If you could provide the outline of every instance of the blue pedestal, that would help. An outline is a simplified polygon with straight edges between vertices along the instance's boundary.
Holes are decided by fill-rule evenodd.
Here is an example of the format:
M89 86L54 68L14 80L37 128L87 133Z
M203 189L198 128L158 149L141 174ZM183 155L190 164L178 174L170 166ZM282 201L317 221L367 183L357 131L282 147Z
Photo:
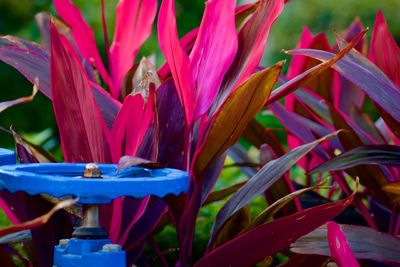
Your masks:
M76 267L80 266L91 267L126 267L126 258L125 251L123 251L119 245L113 244L108 239L92 240L86 240L73 238L71 239L64 239L60 240L59 245L54 248L54 266L61 267Z

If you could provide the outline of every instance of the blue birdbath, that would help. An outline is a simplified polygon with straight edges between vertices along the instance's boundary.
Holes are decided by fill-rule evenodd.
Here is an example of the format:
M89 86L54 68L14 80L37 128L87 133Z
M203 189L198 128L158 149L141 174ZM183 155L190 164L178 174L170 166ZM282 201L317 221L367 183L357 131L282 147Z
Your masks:
M126 196L141 198L149 195L163 197L169 194L178 195L187 191L189 182L187 173L180 170L165 168L159 168L153 169L141 167L130 167L119 171L116 164L93 164L51 163L49 164L28 164L6 165L0 167L0 187L13 192L22 191L32 195L41 194L46 194L56 198L67 197L77 198L79 203L83 204L83 214L82 225L74 231L73 238L60 240L59 245L54 248L54 266L64 267L77 266L112 266L119 267L126 266L125 259L125 253L119 245L111 243L105 230L100 227L98 205L110 202L117 197Z

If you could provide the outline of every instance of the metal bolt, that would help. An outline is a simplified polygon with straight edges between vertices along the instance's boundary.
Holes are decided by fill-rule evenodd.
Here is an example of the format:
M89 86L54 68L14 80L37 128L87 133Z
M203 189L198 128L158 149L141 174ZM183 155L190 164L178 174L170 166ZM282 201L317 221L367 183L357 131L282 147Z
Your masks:
M82 226L87 227L97 227L100 225L99 222L99 210L98 205L84 205L83 208L83 222ZM101 173L100 169L97 164L93 163L90 163L85 166L85 170L83 176L83 177L88 179L93 178L101 178Z
M59 246L63 247L64 248L68 246L69 240L70 239L60 239L59 242Z
M120 245L116 244L105 244L104 246L103 244L102 251L107 252L117 252L122 250L122 247Z
M98 238L100 236L102 237L107 235L106 231L101 228L100 226L99 213L99 209L98 205L94 204L82 204L83 213L83 217L81 226L76 229L73 233L73 236L76 237L86 239ZM84 174L82 176L83 179L102 179L101 171L98 165L94 163L90 163L85 166Z
M83 176L83 177L88 178L99 178L101 177L101 173L100 169L97 164L93 163L89 163L85 166L85 170Z

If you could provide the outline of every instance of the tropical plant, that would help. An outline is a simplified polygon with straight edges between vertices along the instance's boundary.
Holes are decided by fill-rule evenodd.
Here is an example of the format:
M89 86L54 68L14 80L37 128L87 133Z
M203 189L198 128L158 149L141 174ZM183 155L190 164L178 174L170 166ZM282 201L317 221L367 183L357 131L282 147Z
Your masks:
M287 77L281 76L282 62L268 68L259 66L270 28L284 8L285 0L264 0L236 7L236 0L211 0L207 2L200 26L179 39L176 25L174 0L162 0L157 22L159 44L166 61L157 71L150 59L143 58L135 64L137 52L150 33L157 8L157 0L120 0L117 7L114 37L110 47L104 15L104 1L101 0L106 61L102 59L96 45L93 31L70 0L54 0L54 5L62 21L45 12L37 16L43 39L43 46L14 36L1 36L0 59L18 70L52 101L60 137L64 160L70 162L119 163L124 166L146 159L170 167L186 170L190 175L190 187L188 192L177 197L167 196L162 199L149 196L142 199L120 198L102 207L102 224L109 232L111 240L122 245L127 252L129 264L146 262L143 249L148 242L164 266L169 264L153 238L168 224L176 228L179 250L178 266L247 266L262 262L266 265L278 252L290 257L285 265L295 265L302 262L325 263L328 258L294 254L286 250L293 242L331 220L352 204L372 230L378 230L376 215L373 219L368 208L394 209L388 190L395 193L399 185L386 183L396 180L398 147L390 145L398 141L397 85L390 81L396 73L392 71L399 57L397 45L390 37L380 14L374 30L370 56L378 68L352 48L365 51L365 31L359 22L355 22L341 40L338 36L338 46L331 48L323 33L314 37L305 29L298 49L288 52L294 55ZM74 209L63 209L65 203L54 206L48 197L2 191L0 205L15 226L0 231L0 235L31 228L33 249L27 251L28 259L8 245L1 246L0 255L2 261L12 263L11 254L17 255L23 262L41 266L51 266L52 248L59 239L71 235L73 223L79 216ZM259 163L243 171L251 178L222 190L213 190L222 170L228 153L239 165L250 161L243 147L246 142L259 149ZM346 240L346 229L332 222L326 226L330 249L318 254L329 255L340 265L347 258L356 267L355 257L360 257L352 239ZM194 234L200 209L207 204L228 198L215 218L207 247L202 249L202 256L193 256ZM13 131L19 162L52 162L55 158ZM270 109L288 130L289 153L277 140L275 133L257 120L263 107ZM376 106L386 127L381 133L362 108L367 95ZM264 195L269 205L255 218L250 218L248 206L257 195ZM324 193L320 174L314 182L311 172L330 171L333 185L339 184L341 193L334 186ZM299 165L307 174L306 179L291 180L289 170L306 155ZM319 204L303 210L300 196L313 195ZM349 175L360 179L363 188L352 193ZM393 56L381 62L381 45L387 45ZM32 96L3 104L3 108L31 100L36 92L36 88ZM30 221L50 211L53 215ZM390 234L396 234L398 226L392 226ZM285 106L276 101L286 96ZM383 44L381 35L392 40ZM380 166L356 167L366 163ZM365 198L372 204L369 208L365 204ZM344 248L353 248L354 254L350 253ZM339 152L346 152L336 158L332 158ZM282 84L272 92L277 82ZM348 168L346 172L334 170ZM323 48L315 50L303 48ZM389 78L378 67L386 72Z

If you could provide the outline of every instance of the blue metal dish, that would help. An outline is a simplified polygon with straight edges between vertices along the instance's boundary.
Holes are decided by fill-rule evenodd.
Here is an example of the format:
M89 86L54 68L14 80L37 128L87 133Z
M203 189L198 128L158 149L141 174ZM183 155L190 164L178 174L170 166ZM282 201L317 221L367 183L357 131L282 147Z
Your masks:
M0 165L16 164L16 155L14 151L6 149L0 148Z
M85 204L96 204L107 203L116 198L122 196L129 196L139 198L149 195L163 197L168 194L178 195L183 192L187 191L189 182L187 172L170 168L151 169L140 167L130 167L119 172L116 164L98 164L103 178L96 178L86 179L82 176L85 170L86 164L58 163L50 163L48 164L32 164L10 165L0 167L0 188L5 188L11 192L24 191L31 195L42 194L47 194L57 198L70 196L79 198L79 202Z

